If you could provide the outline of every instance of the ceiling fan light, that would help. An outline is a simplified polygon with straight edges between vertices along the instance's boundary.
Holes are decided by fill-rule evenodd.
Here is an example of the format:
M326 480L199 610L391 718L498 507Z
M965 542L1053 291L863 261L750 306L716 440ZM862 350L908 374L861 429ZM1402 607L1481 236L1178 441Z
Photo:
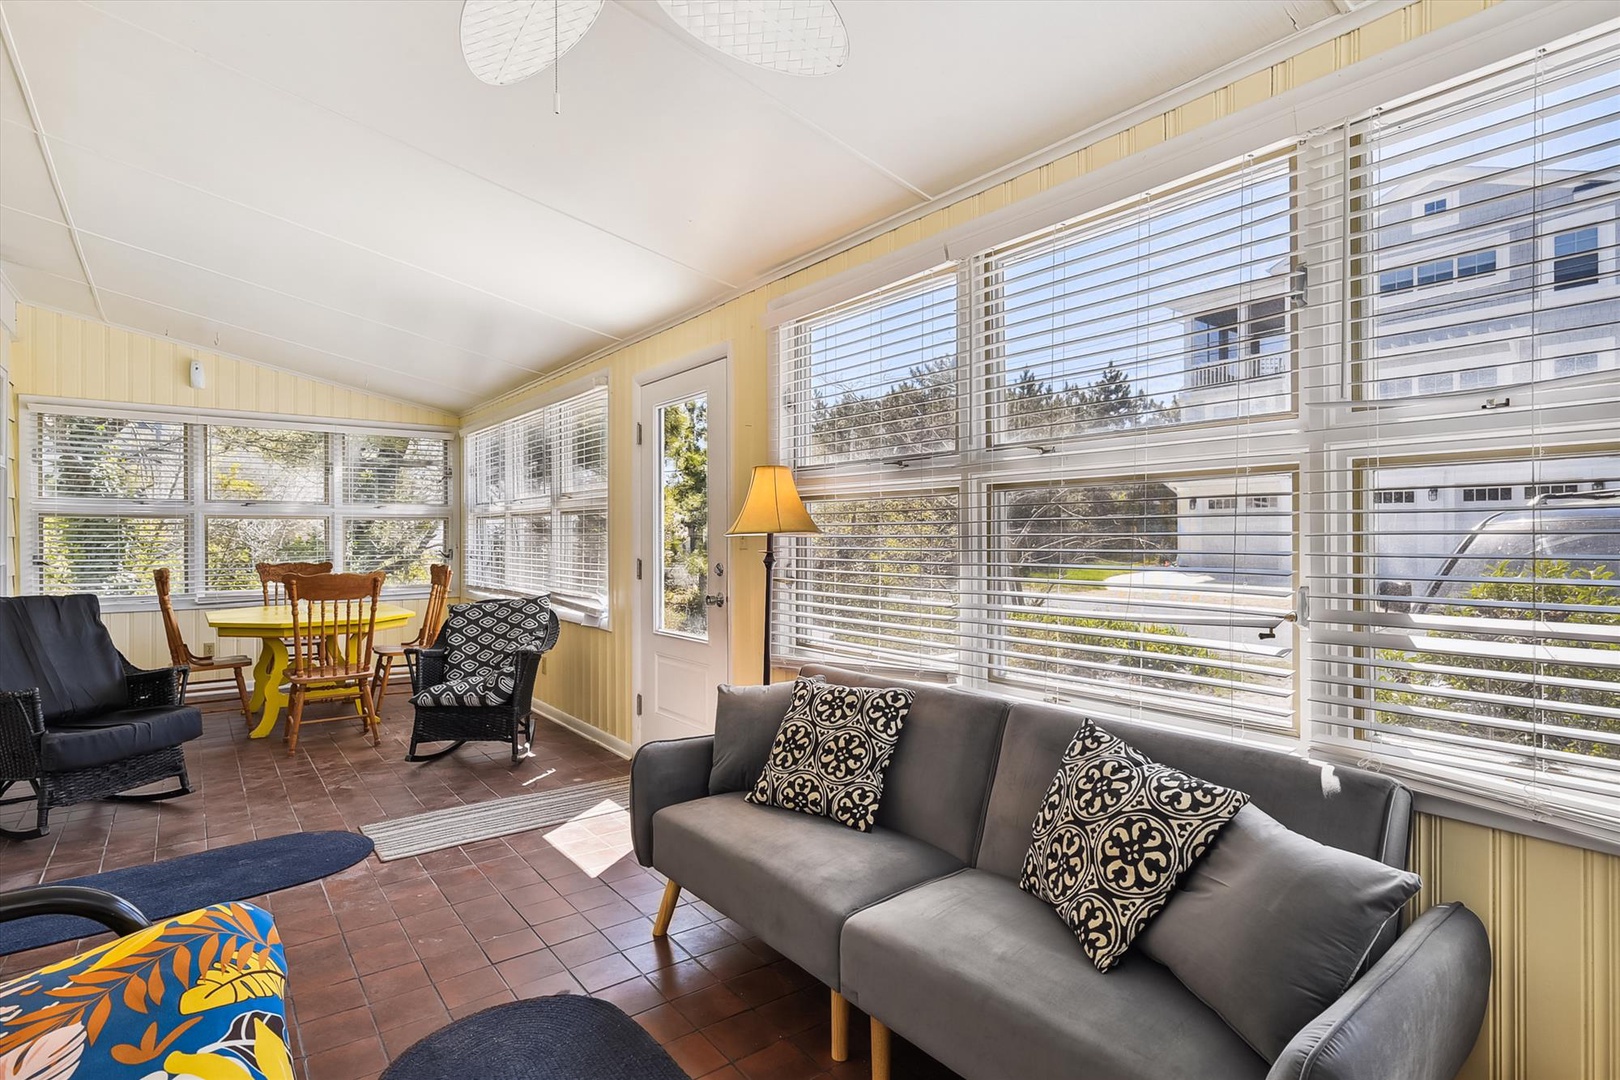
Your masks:
M547 68L582 39L602 10L603 0L466 0L461 14L460 33L463 56L473 74L487 84L501 86L517 83Z
M830 75L846 63L850 52L847 29L831 0L658 0L676 24L706 44L737 59L775 71L804 76Z

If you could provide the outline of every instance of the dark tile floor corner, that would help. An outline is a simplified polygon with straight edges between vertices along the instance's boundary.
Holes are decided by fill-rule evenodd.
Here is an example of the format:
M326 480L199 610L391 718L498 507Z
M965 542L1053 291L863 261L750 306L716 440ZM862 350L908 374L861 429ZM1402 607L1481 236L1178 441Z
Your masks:
M852 1014L851 1061L836 1065L829 1057L827 990L708 904L684 895L667 940L652 942L650 928L663 878L638 866L631 854L627 816L615 814L386 863L373 857L335 876L257 899L276 916L290 968L288 1011L299 1075L309 1080L357 1080L374 1077L405 1047L453 1019L500 1002L556 993L586 993L614 1001L660 1041L691 1076L756 1080L853 1080L869 1076L865 1017ZM514 767L500 745L468 746L438 762L416 765L403 761L411 713L402 693L385 704L383 746L373 749L354 723L306 727L297 756L288 756L279 734L251 742L240 714L219 705L205 706L205 734L186 748L196 794L156 805L97 803L55 812L51 836L25 843L0 841L0 889L83 875L293 831L358 828L375 820L626 775L628 762L568 730L541 721L532 758ZM0 958L0 978L63 958L100 938ZM952 1074L896 1039L895 1076L948 1080ZM7 807L0 823L19 827L29 810Z

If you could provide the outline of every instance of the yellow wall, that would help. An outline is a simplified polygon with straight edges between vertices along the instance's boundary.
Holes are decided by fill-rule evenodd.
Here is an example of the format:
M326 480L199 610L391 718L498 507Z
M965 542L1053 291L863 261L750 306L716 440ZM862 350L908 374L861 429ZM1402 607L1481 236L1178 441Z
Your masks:
M192 407L326 419L351 419L454 427L455 415L330 384L236 358L215 355L170 341L24 305L18 307L18 338L9 346L11 417L17 418L21 394L146 405ZM133 663L148 667L169 663L161 621L154 606L151 611L111 612L104 618L116 642ZM214 642L220 653L253 653L255 643L249 640L216 641L199 611L185 609L178 614L189 645L195 652ZM20 484L18 425L14 422L4 438L15 479L5 494L9 537L14 547L11 566L20 566L15 549L18 526L16 497ZM188 371L191 360L203 361L208 384L202 391L189 388ZM414 631L414 623L404 631L380 636L386 641ZM19 587L14 573L11 589Z
M1414 902L1419 912L1437 903L1461 901L1482 918L1491 934L1494 963L1492 990L1483 1033L1458 1080L1612 1080L1620 1075L1620 857L1443 818L1418 815L1413 838L1412 869L1423 877L1424 887Z
M764 322L767 305L774 299L866 263L1070 181L1268 99L1327 76L1489 7L1494 0L1421 0L1373 22L972 197L957 202L554 379L544 380L469 412L463 419L468 426L554 391L559 382L606 371L610 378L610 613L611 631L569 626L536 688L539 698L625 742L632 740L632 591L634 587L632 514L633 444L625 435L634 428L632 380L640 373L698 355L729 349L732 374L732 494L740 500L752 466L769 460L768 342ZM760 648L763 574L759 539L735 540L729 555L732 671L736 681L753 681Z

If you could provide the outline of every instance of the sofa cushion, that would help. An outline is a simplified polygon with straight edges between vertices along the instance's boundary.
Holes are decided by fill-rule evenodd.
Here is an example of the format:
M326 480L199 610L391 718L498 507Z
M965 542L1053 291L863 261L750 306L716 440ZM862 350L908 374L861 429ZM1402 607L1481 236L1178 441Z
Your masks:
M510 704L516 687L516 675L511 670L494 674L454 675L439 683L426 687L412 697L414 705L429 707L497 707Z
M1405 866L1411 795L1393 779L1357 769L1316 763L1271 750L1157 726L1104 719L1098 726L1121 738L1153 760L1249 794L1251 801L1286 827L1325 844L1361 854L1400 868ZM1008 714L976 866L1011 878L1019 875L1028 845L1030 827L1064 751L1082 716L1073 708L1020 702Z
M0 598L0 690L19 692L38 689L43 716L48 721L95 715L124 707L129 700L122 660L100 618L98 598L92 594Z
M80 718L65 722L48 723L43 741L43 767L48 773L97 767L120 761L140 754L175 746L200 736L202 731L201 713L194 706L130 709L90 718Z
M1034 822L1031 842L1019 881L1020 887L1053 905L1099 971L1112 970L1140 933L1168 902L1177 883L1247 801L1247 795L1151 761L1117 737L1086 721L1073 737Z
M839 985L839 933L845 919L855 912L913 886L961 868L961 861L927 844L880 826L864 834L824 818L748 803L739 792L667 806L653 816L653 867L740 923L827 985Z
M1097 971L1051 908L1004 878L971 869L919 886L856 914L845 924L842 937L843 993L851 1000L967 1080L1005 1080L1010 1077L1084 1077L1089 1080L1195 1077L1199 1080L1261 1080L1268 1066L1215 1013L1200 1002L1163 967L1133 953L1106 975Z
M770 748L792 698L795 683L786 682L763 686L719 686L714 737L714 761L709 780L709 794L750 790L757 781L769 755Z
M1216 1011L1263 1057L1273 1062L1298 1032L1340 998L1355 978L1384 925L1419 888L1419 877L1362 856L1323 845L1285 828L1256 806L1245 806L1222 832L1208 854L1184 879L1167 907L1139 939L1144 954L1168 967L1193 993Z
M827 817L863 832L871 830L881 803L885 772L898 746L912 699L910 690L894 688L854 688L801 677L796 680L789 708L773 740L766 766L747 796L749 802Z
M974 856L1009 702L1002 698L913 681L905 681L820 665L808 665L800 671L802 676L823 675L828 681L853 686L901 686L914 692L901 747L886 774L883 802L876 824L915 837L968 863ZM1017 857L1021 861L1034 806L1022 824L1024 840ZM1056 755L1041 782L1049 781L1056 766ZM1068 735L1078 724L1071 718Z

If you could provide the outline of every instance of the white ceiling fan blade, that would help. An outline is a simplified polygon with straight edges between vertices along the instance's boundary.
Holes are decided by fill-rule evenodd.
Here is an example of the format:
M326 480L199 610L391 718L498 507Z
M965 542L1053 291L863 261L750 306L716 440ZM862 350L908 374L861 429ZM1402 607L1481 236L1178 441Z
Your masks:
M480 81L502 87L519 82L544 70L578 43L592 26L603 6L603 0L467 0L462 10L460 29L462 52L470 70Z
M847 62L850 50L847 29L831 0L658 0L663 8L677 24L701 41L733 57L761 67L794 75L817 76L832 74Z

